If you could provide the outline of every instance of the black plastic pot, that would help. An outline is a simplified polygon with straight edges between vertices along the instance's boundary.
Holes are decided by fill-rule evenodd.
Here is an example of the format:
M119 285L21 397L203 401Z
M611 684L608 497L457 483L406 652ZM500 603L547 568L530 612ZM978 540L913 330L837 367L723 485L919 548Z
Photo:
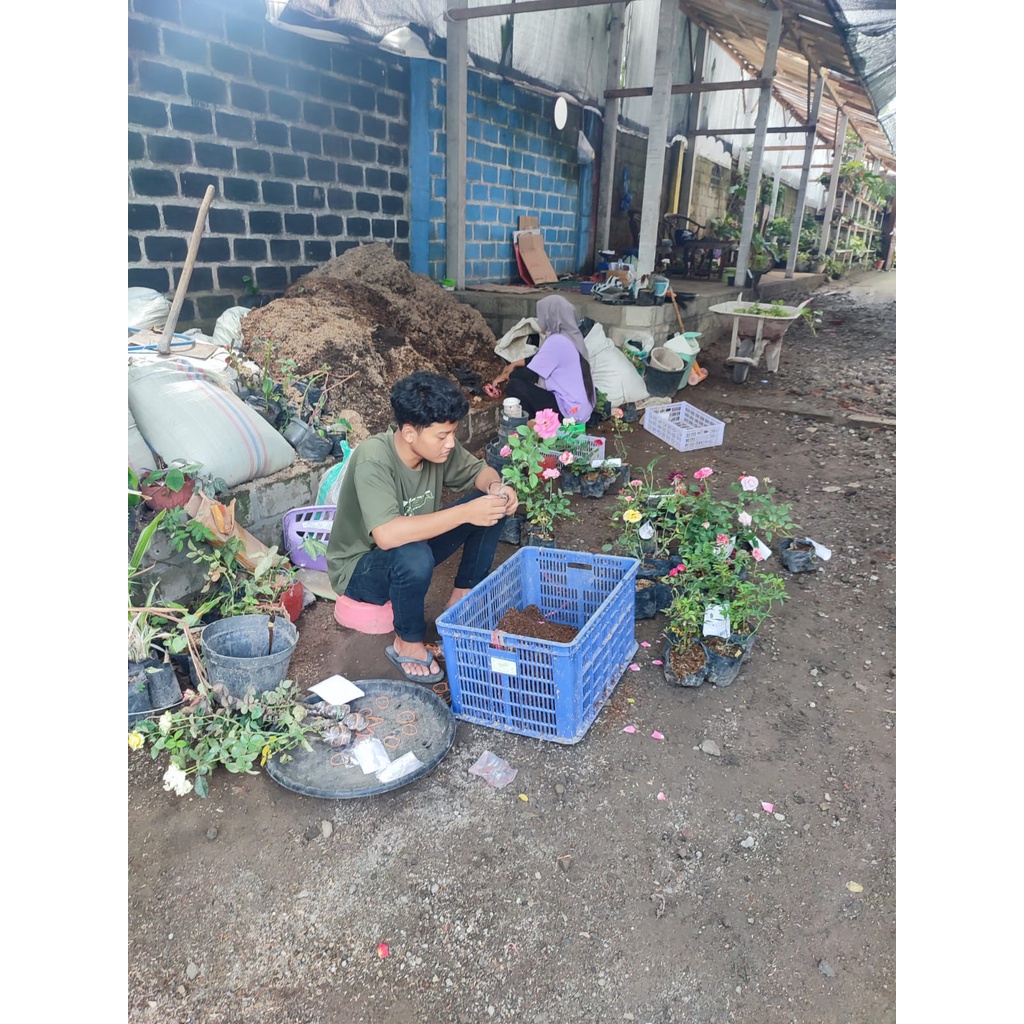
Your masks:
M746 653L741 646L721 637L705 637L703 642L707 651L708 661L707 681L717 686L722 687L731 685L738 675Z
M657 594L657 584L649 580L638 580L635 589L635 619L640 620L653 618L658 613Z
M555 548L556 544L554 534L546 530L524 521L521 532L521 546L529 546Z
M502 529L499 537L499 541L518 546L521 540L523 520L520 516L506 516L502 524Z
M316 463L325 461L330 455L334 446L332 441L317 434L311 430L296 446L296 450L300 457L307 461Z
M571 494L581 494L580 480L579 476L567 471L563 471L560 478L561 482L561 489L564 493Z
M588 479L584 476L579 477L580 487L580 494L585 497L596 498L600 498L604 496L605 490L605 481L599 473L592 479Z
M680 677L676 675L671 666L671 654L675 645L670 639L666 644L663 658L664 662L663 669L666 681L669 685L679 687L698 687L704 683L708 673L708 650L700 641L693 641L693 645L699 647L704 657L704 663L700 668L689 674Z
M816 570L817 558L813 545L809 538L785 538L780 541L780 558L785 568L792 572L807 572Z
M273 426L278 426L282 419L284 407L274 400L267 401L262 394L254 394L245 399L246 404Z
M182 701L182 691L172 664L162 662L156 659L148 659L144 662L128 662L128 728L152 714L177 706Z

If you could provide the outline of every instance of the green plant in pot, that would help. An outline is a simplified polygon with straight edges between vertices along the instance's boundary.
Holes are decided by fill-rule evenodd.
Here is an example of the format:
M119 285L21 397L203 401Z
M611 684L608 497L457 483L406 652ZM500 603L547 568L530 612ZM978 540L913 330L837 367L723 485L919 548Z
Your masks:
M541 543L552 543L556 524L561 520L574 517L569 500L554 484L562 476L560 467L573 462L572 453L567 450L556 456L546 449L557 435L561 426L560 416L551 410L542 410L537 413L532 425L522 424L509 436L508 444L501 449L501 456L510 460L501 470L503 479L517 491L527 527Z
M668 624L665 629L666 643L663 668L666 680L671 686L698 687L704 682L708 670L707 652L700 639L703 627L706 599L696 588L687 582L678 586L666 613Z
M202 467L200 463L192 463L180 459L172 461L167 467L146 472L139 480L139 490L146 505L157 510L185 506L191 498L195 489L197 475Z

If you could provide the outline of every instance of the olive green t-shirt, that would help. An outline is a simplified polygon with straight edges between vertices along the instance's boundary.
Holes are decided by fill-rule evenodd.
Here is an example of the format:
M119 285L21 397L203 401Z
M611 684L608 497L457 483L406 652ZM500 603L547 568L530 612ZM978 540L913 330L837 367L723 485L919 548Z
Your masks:
M401 515L417 515L435 512L441 509L441 492L443 487L458 491L468 490L486 463L470 454L457 442L444 463L423 462L418 470L408 468L399 456L394 443L395 430L391 429L369 437L354 448L341 485L336 512L327 549L328 576L335 593L342 595L361 557L376 546L371 535L374 529Z

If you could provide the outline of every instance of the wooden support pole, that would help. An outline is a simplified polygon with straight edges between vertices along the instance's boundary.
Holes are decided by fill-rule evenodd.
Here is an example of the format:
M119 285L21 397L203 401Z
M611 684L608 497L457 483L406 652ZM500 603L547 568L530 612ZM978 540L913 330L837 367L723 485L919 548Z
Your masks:
M610 224L614 191L614 182L620 100L613 97L606 100L604 111L598 195L595 265L598 261L596 257L598 252L609 248ZM611 13L611 24L609 38L609 52L606 82L609 87L617 85L620 79L625 33L625 19L626 7L614 7Z
M819 244L819 253L822 257L826 254L830 236L831 222L837 194L839 176L842 162L844 143L848 120L848 116L844 111L840 117L837 134L831 174L827 195L825 212Z
M447 31L446 123L446 277L455 281L456 289L464 289L466 280L466 215L465 172L467 149L467 94L468 28L466 20L454 20ZM449 17L467 6L469 0L450 0Z
M211 184L207 188L198 213L196 222L187 252L186 260L177 286L171 308L162 333L157 345L157 353L162 356L170 355L172 338L176 328L195 263L208 212L215 195L215 187Z
M685 216L690 217L696 161L696 131L699 120L701 96L699 92L690 99L686 127L687 146L684 156L682 179L680 185L682 212ZM707 32L702 26L698 32L693 59L693 85L699 85L703 83L707 36Z
M662 195L667 135L671 102L671 80L676 60L676 29L679 22L678 0L660 0L658 33L649 124L640 234L638 249L638 270L641 275L654 273L657 242L660 231Z
M782 12L774 9L768 16L767 34L764 64L761 70L761 77L770 81L760 92L755 127L755 135L747 186L735 276L735 284L741 288L745 284L759 192L764 147L771 101L771 80L775 77L776 60L781 36Z
M798 252L799 236L803 219L810 174L811 162L813 155L815 136L809 134L806 139L806 144L791 232L791 237L785 275L786 279L793 279ZM818 75L809 113L809 120L812 125L817 124L824 87L824 78Z

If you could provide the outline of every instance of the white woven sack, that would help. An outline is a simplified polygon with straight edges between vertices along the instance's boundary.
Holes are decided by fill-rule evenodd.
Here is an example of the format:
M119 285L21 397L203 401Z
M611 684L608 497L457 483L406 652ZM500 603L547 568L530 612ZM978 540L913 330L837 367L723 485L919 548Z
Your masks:
M539 347L527 341L531 334L540 334L539 322L534 317L523 318L499 339L494 348L494 352L508 362L512 362L522 359L528 359L538 351Z
M601 324L595 324L585 339L595 388L605 394L613 406L639 402L648 398L649 394L643 379L629 359L606 334Z
M209 373L183 359L170 359L161 362L130 365L128 371L129 408L147 444L167 463L180 459L201 464L203 473L222 478L228 488L277 472L295 462L296 453L281 434L231 392L219 386Z
M144 328L155 328L164 324L171 308L171 302L163 295L152 289L141 287L128 287L128 327Z
M140 431L129 408L128 413L128 466L132 469L141 477L147 472L157 468L157 460Z
M215 344L230 349L240 347L242 336L241 320L251 311L248 307L235 306L227 309L218 317L214 329L212 339Z

